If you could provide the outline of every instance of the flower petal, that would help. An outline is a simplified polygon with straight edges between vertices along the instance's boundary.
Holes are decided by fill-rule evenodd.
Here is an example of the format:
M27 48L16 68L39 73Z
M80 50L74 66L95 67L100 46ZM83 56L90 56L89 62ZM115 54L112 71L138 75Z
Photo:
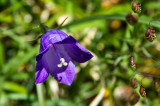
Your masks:
M77 43L77 40L70 35L69 36L62 40L62 41L55 43L56 44L73 44Z
M65 84L70 86L72 83L74 79L75 73L75 66L73 62L71 61L70 61L66 69L65 70L65 71L55 74L52 74L53 77L61 83Z
M55 50L55 49L52 45L47 52L43 54L41 58L44 66L45 68L52 76L54 78L61 83L68 85L72 85L71 84L74 78L75 72L75 66L68 55L63 46L63 44L57 44L54 46L56 46L58 50L61 57L62 58L64 58L65 62L67 62L68 65L66 66L58 67L58 64L60 64L60 58Z
M42 35L41 40L41 44L40 53L47 48L51 46L50 45L55 43L60 42L66 38L67 37L69 36L63 32L59 30L53 30L55 29L51 30L50 30L46 32L46 33Z
M35 84L41 83L45 81L49 75L49 74L45 68L45 66L44 68L41 60L39 61L37 61L36 67L35 80Z
M61 42L57 42L63 44L69 56L75 61L81 63L85 62L89 60L94 56L80 44L71 36L69 36Z
M89 60L93 57L93 55L81 45L78 43L74 44L69 44L65 45L65 47L70 57L75 61L81 63L83 63Z
M47 31L42 37L41 40L40 49L40 53L36 56L36 60L42 59L40 58L44 55L43 54L47 52L52 44L58 44L58 42L62 42L64 40L65 43L70 43L67 41L70 41L67 39L70 39L70 36L69 36L63 32L59 30L51 30ZM71 43L74 42L75 42L77 41L73 38ZM67 42L65 42L66 40Z
M41 52L37 55L36 56L36 61L37 61L41 60L42 56L48 51L51 45L50 46ZM40 50L41 50L41 49L40 48Z

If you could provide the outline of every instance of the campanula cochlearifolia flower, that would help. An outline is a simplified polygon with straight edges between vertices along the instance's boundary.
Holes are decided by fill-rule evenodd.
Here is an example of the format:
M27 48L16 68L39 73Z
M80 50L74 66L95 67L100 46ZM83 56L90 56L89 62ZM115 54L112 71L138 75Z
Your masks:
M74 61L81 63L85 62L89 60L94 56L81 45L71 36L69 34L69 36L65 33L59 30L53 30L55 29L47 31L42 35L40 45L40 49L39 53L36 57L37 64L36 64L35 83L37 84L41 83L45 81L49 75L49 74L55 79L61 83L68 85L71 85L74 79L75 73L75 66Z

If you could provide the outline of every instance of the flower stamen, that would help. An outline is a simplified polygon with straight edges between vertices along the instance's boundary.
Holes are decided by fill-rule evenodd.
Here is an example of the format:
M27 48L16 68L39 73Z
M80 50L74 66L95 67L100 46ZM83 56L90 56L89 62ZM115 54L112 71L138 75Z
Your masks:
M63 66L67 66L68 65L67 62L66 63L64 58L61 58L61 56L56 46L57 45L53 45L54 49L55 49L56 53L60 59L60 64L57 65L59 68Z
M61 63L59 64L58 65L59 68L63 66L67 66L68 65L67 62L66 63L64 58L60 58Z

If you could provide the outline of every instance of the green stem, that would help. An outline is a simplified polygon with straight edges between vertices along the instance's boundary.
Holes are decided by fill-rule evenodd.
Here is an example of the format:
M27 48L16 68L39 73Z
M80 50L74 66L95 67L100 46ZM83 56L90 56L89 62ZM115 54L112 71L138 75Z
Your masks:
M78 20L74 21L69 24L66 25L61 28L61 29L70 27L76 25L91 21L104 19L111 20L118 20L125 21L125 18L126 14L115 14L111 15L107 14L108 15L97 15L88 17ZM138 22L143 24L147 24L147 26L150 20L149 18L139 17L139 21ZM152 26L155 27L160 28L160 24L155 22L152 22Z
M37 92L37 94L40 106L45 106L45 102L44 97L43 87L42 83L40 84L36 84Z

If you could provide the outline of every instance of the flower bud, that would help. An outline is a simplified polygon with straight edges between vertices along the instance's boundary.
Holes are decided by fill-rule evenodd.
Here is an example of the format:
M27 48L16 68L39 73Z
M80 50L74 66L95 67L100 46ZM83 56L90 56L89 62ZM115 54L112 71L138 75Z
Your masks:
M147 31L146 30L145 38L150 41L153 41L156 36L155 31L153 28L154 27L149 27Z
M134 89L137 88L138 82L136 78L132 78L131 81L131 85Z
M130 13L128 14L127 14L125 18L126 18L126 20L130 25L134 25L138 23L138 18L135 14L131 13Z
M130 66L134 69L136 69L136 64L135 64L133 56L131 56L129 62L130 60Z
M141 13L141 4L137 1L133 1L132 4L132 10L136 13Z
M140 89L139 91L142 97L146 97L146 93L145 89L141 84Z
M130 97L129 99L129 103L132 105L134 105L139 101L140 97L136 92L133 92Z

